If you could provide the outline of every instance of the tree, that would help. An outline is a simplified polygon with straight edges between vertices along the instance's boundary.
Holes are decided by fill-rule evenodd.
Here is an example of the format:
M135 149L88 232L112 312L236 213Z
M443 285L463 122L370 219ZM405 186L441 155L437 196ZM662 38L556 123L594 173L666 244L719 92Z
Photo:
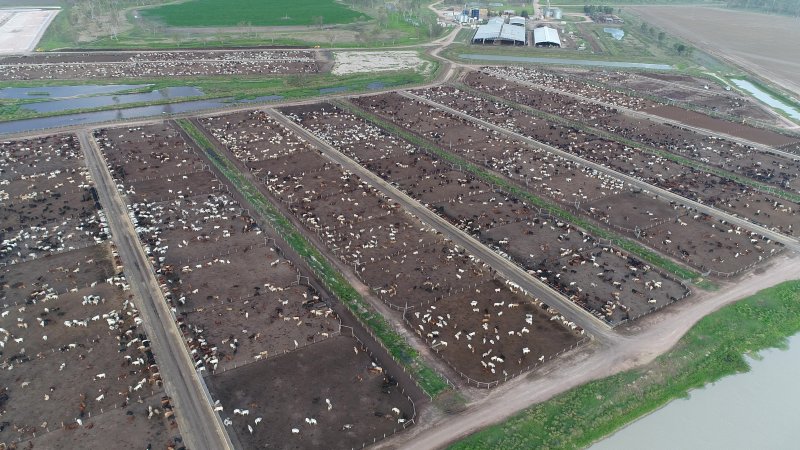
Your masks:
M524 18L528 18L529 17L529 13L527 12L528 11L523 9L520 14L520 16Z
M641 31L644 33L646 33L648 29L648 25L647 24L643 22L640 27Z
M679 55L681 55L686 51L686 47L684 44L680 43L676 43L673 47Z
M658 37L657 37L660 44L663 43L663 42L665 38L665 32L662 31L658 33Z
M324 22L324 17L322 16L315 16L312 18L314 25L316 25L321 30Z

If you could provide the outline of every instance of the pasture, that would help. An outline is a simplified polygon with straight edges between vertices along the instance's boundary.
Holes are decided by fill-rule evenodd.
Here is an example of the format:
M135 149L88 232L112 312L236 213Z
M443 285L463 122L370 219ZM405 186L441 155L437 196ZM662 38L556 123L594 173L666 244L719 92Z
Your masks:
M796 49L796 44L800 38L800 30L794 18L774 16L749 12L687 6L677 7L637 6L625 9L635 14L645 21L694 44L701 45L705 51L734 63L769 79L796 94L800 92L800 73L797 69L800 57ZM740 36L749 36L741 40Z
M366 16L332 0L308 0L301 2L282 2L275 0L193 0L182 3L166 5L150 9L144 9L139 12L143 17L156 20L173 27L234 27L246 23L253 26L293 26L318 24L316 17L322 17L323 24L337 24L354 22Z

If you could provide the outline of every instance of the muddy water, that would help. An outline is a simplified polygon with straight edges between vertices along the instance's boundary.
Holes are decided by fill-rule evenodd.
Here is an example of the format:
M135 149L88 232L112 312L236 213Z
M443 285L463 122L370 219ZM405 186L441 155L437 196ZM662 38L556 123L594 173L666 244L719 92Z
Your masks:
M633 423L613 435L590 447L591 450L672 450L676 449L689 450L697 449L710 450L795 449L800 448L800 403L800 334L789 339L789 350L770 349L761 353L758 359L747 358L752 368L750 372L724 378L712 385L691 392L688 399L675 400L659 410Z

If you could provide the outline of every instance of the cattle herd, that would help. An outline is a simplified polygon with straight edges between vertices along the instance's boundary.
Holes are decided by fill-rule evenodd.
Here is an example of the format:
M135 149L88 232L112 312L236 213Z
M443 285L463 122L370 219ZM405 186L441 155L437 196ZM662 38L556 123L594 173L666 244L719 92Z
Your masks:
M721 89L698 87L693 78L574 70L548 71L525 68L488 68L467 73L458 83L415 90L211 116L191 120L220 154L257 184L261 193L420 349L425 348L454 386L488 388L527 372L587 340L587 333L564 312L503 277L497 270L454 242L452 233L466 233L613 328L693 295L693 288L663 265L645 260L607 238L610 233L657 252L677 264L712 277L734 277L783 251L784 246L757 231L696 210L692 203L664 197L664 191L734 214L785 236L798 236L796 195L800 192L800 159L789 156L800 139L763 130L749 134L748 139L787 151L778 153L625 113L632 110L668 117L682 100L728 114L758 116L750 105ZM335 298L306 276L307 267L177 123L154 121L145 125L96 129L92 136L101 152L193 363L209 389L213 408L234 442L243 448L302 447L360 448L418 421L415 390L403 373L388 373L392 363L358 338L357 325ZM163 389L157 354L153 353L77 137L59 134L1 142L0 308L0 443L51 446L111 445L108 430L127 430L114 435L119 446L181 448L176 419L181 413ZM122 77L129 71L168 71L175 76L224 71L293 73L318 70L315 52L289 50L267 54L245 51L96 54L84 66L85 76ZM42 78L44 69L59 63L60 78L77 76L78 55L60 54L0 60L0 73L18 79ZM395 199L397 189L430 211L439 222L430 224ZM328 157L331 148L362 166L357 174ZM368 117L379 118L430 144L413 143ZM502 187L468 168L467 164L507 181ZM630 177L664 190L643 188Z
M199 76L316 73L325 64L316 51L292 50L266 52L247 50L225 51L118 52L96 52L88 53L76 52L37 54L21 56L9 56L0 58L0 77L5 80L65 80L88 79L128 79L146 77L153 78Z

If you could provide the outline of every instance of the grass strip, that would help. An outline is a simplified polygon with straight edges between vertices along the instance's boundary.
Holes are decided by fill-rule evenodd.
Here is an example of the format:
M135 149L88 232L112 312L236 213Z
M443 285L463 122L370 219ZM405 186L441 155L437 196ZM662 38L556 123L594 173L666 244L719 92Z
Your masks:
M267 221L306 262L321 280L358 319L374 333L393 357L409 371L424 391L432 398L448 389L448 384L442 377L422 361L417 351L412 348L400 334L396 332L382 315L372 310L364 300L339 272L330 265L322 254L297 231L291 223L235 166L232 162L218 152L216 148L199 129L186 119L178 119L178 123L183 129L208 156L212 162L247 200L257 213Z
M756 189L762 192L770 194L795 203L800 203L800 195L783 190L777 187L761 183L755 180L721 169L710 166L691 159L686 158L667 151L657 149L613 133L607 132L574 120L567 119L547 112L513 102L501 97L495 96L462 84L453 84L458 88L490 101L499 103L527 114L570 127L600 137L621 143L646 153L658 156L699 171L712 174Z
M617 430L626 424L661 407L674 399L686 397L690 390L700 388L726 376L749 371L749 366L743 355L769 348L784 348L788 337L800 332L800 281L790 281L759 292L751 297L726 307L702 319L671 350L644 367L585 384L532 407L503 423L487 428L450 447L459 450L501 448L509 450L539 448L557 449L566 448L583 448Z
M686 268L632 241L591 223L561 208L555 204L541 198L493 173L462 158L440 148L429 141L373 114L357 107L348 102L336 101L336 105L370 122L403 139L434 154L438 157L453 164L461 166L465 172L469 172L484 181L498 186L507 192L540 208L545 210L552 215L582 228L597 237L605 239L614 245L627 251L654 265L658 266L683 279L694 279L699 277L699 273Z

